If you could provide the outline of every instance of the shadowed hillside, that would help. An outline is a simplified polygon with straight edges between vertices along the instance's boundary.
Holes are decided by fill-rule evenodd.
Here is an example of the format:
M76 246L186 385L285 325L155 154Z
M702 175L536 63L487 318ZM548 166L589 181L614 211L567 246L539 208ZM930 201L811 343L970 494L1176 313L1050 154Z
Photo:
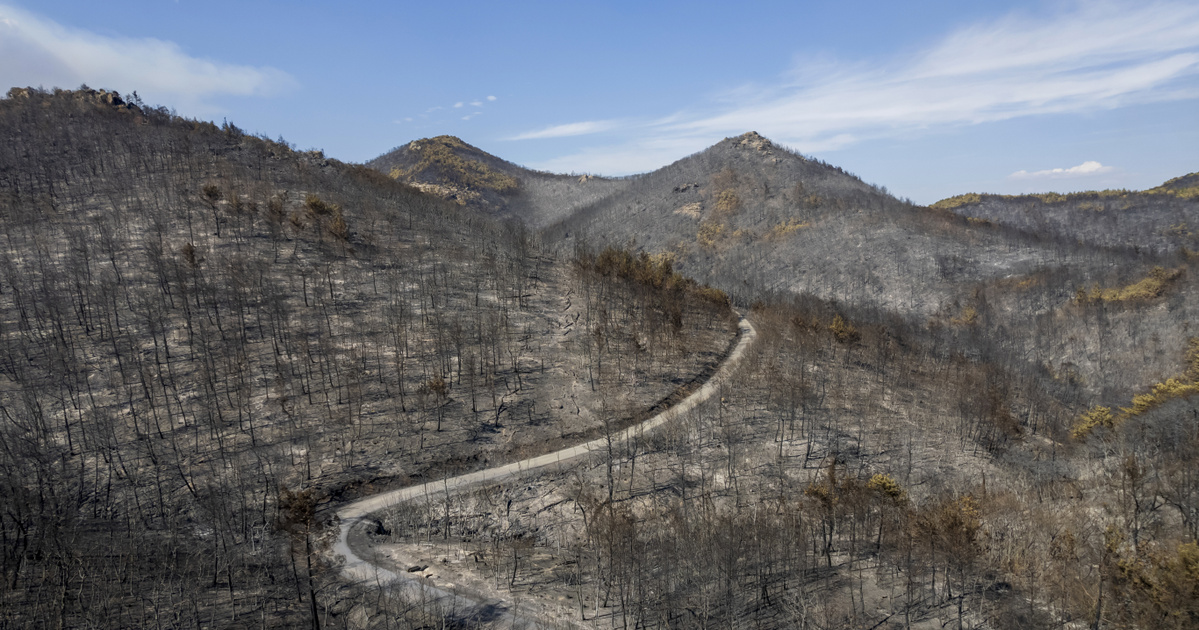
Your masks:
M368 162L368 166L425 191L498 218L515 218L533 227L543 226L570 214L576 208L625 188L627 180L588 176L559 175L529 170L498 158L451 136L440 136L411 142Z

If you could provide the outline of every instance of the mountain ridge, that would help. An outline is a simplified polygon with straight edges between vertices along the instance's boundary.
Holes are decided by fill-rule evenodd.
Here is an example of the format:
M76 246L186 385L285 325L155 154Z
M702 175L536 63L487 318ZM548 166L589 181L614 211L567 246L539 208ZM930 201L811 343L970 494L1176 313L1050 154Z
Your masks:
M551 223L571 213L578 206L611 193L625 185L625 179L554 174L528 169L481 150L453 136L443 135L411 141L365 163L395 179L495 218L519 220L535 228Z

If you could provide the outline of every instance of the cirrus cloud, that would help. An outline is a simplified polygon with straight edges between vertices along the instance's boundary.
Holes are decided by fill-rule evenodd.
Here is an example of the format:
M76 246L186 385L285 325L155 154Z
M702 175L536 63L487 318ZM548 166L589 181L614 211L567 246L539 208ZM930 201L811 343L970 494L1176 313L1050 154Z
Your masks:
M294 88L297 82L290 75L278 69L226 63L190 56L175 43L152 38L127 38L103 36L82 29L67 27L12 6L0 4L0 85L73 88L83 84L129 92L136 90L144 98L173 103L188 114L205 115L220 111L213 101L218 96L269 96Z
M599 121L587 121L557 125L534 131L522 133L508 139L512 140L547 139L594 134L610 130L618 126L617 121L605 120Z
M655 121L622 124L623 138L607 137L607 146L585 148L574 155L555 158L553 164L573 163L576 171L613 163L616 157L637 155L642 145L708 146L719 139L755 130L776 141L808 152L833 150L876 139L923 134L931 130L1055 114L1073 114L1199 97L1199 3L1147 3L1078 2L1047 18L1014 13L1000 19L961 28L911 54L887 60L800 63L771 85L731 89L708 102L685 107ZM589 123L576 123L520 134L516 140L593 133Z

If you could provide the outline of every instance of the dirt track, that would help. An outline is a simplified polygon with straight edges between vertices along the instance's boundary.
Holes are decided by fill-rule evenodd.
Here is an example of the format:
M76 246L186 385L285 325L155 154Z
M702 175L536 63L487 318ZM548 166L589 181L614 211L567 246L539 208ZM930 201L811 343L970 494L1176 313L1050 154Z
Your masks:
M397 573L382 566L383 562L373 562L365 531L373 522L370 516L393 506L416 499L426 500L474 487L513 479L527 473L553 467L559 468L570 465L582 458L602 455L608 452L609 438L605 436L588 442L547 454L463 475L386 492L354 501L337 510L340 526L339 537L333 548L333 554L345 557L343 573L349 581L391 586L402 583L416 590L426 599L460 602L465 594L448 592L418 577ZM756 337L756 330L744 317L739 320L738 341L717 370L703 386L670 408L612 436L612 442L616 443L645 435L710 398L733 372ZM520 625L505 601L481 601L466 594L465 599L473 601L473 616L481 621L501 621L506 624Z

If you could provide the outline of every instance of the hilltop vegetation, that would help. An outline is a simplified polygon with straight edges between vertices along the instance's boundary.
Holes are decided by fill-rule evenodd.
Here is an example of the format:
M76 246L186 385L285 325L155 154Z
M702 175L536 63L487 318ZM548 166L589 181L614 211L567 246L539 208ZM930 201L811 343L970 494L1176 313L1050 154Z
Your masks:
M1020 195L1004 195L969 193L944 199L932 204L932 208L945 210L996 224L1053 234L1060 238L1101 247L1119 247L1169 253L1194 251L1199 248L1199 236L1194 232L1199 223L1199 172L1173 179L1159 186L1144 191L1110 190L1081 192L1065 194L1051 193Z
M1176 196L1180 198L1189 199L1199 198L1199 172L1197 172L1171 179L1160 186L1147 190L1146 193L1157 194L1168 194Z
M515 190L518 184L516 179L489 166L483 158L486 154L452 136L439 136L409 145L411 153L420 160L407 168L392 166L389 175L394 179L406 181L434 181L441 185L456 186L466 190L477 190L501 193Z

